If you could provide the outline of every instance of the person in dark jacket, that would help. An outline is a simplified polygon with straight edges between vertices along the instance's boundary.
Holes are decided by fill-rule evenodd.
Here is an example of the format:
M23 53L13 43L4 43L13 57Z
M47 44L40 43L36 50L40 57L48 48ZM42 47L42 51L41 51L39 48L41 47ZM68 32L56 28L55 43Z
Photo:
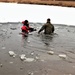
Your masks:
M54 30L54 26L51 24L50 20L51 21L49 17L47 20L47 21L41 28L38 32L38 34L42 31L44 30L44 34L49 34L53 33L55 29Z

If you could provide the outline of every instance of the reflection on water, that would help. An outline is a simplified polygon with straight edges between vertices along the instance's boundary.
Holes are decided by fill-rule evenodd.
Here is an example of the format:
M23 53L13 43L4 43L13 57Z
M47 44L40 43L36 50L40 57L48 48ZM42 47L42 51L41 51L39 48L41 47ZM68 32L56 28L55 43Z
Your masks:
M40 34L40 38L43 43L48 46L50 45L50 42L52 42L53 36L53 34L49 35L42 34L41 36Z
M22 35L22 46L24 47L28 46L27 45L28 40L27 42L28 39L29 38Z

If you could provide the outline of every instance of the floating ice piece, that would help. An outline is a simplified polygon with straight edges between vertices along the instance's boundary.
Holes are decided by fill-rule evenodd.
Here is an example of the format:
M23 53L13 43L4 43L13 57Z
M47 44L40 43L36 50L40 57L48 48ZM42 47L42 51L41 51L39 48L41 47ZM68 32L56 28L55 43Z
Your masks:
M32 33L29 33L29 35L32 35Z
M39 27L36 28L39 29Z
M33 51L31 54L32 55L34 55Z
M11 64L13 64L13 62L8 62Z
M23 54L21 56L20 54L20 59L23 60L27 59L26 58L25 56L27 55Z
M25 61L26 62L30 62L34 61L34 58L25 58L24 62Z
M27 42L30 43L30 41Z
M0 64L0 67L3 67L3 64Z
M64 54L59 54L60 59L61 58L65 58L64 59L68 57Z
M48 54L53 55L55 53L52 51L47 51Z
M15 54L13 51L9 51L9 54L10 56L14 56Z
M13 58L15 58L16 54L15 55L14 53Z
M35 59L38 60L40 58L36 56Z
M29 72L28 75L33 75L33 72Z

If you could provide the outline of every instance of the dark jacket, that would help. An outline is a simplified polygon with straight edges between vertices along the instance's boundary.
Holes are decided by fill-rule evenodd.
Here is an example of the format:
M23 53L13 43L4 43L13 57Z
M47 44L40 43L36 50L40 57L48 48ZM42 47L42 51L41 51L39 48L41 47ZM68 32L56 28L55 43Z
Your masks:
M48 23L44 24L38 32L39 33L44 30L44 34L50 34L54 32L54 27L50 22L46 22Z

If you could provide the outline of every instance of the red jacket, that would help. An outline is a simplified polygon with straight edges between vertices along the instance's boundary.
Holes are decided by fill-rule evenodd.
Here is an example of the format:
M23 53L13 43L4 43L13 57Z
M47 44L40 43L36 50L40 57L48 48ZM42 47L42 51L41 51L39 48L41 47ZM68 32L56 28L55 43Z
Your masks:
M28 27L24 25L24 26L21 27L21 29L26 31L28 34L29 28L30 27Z
M26 27L28 26L24 25L24 21L22 21L23 27L22 25L21 29L24 30L28 33L30 27Z

